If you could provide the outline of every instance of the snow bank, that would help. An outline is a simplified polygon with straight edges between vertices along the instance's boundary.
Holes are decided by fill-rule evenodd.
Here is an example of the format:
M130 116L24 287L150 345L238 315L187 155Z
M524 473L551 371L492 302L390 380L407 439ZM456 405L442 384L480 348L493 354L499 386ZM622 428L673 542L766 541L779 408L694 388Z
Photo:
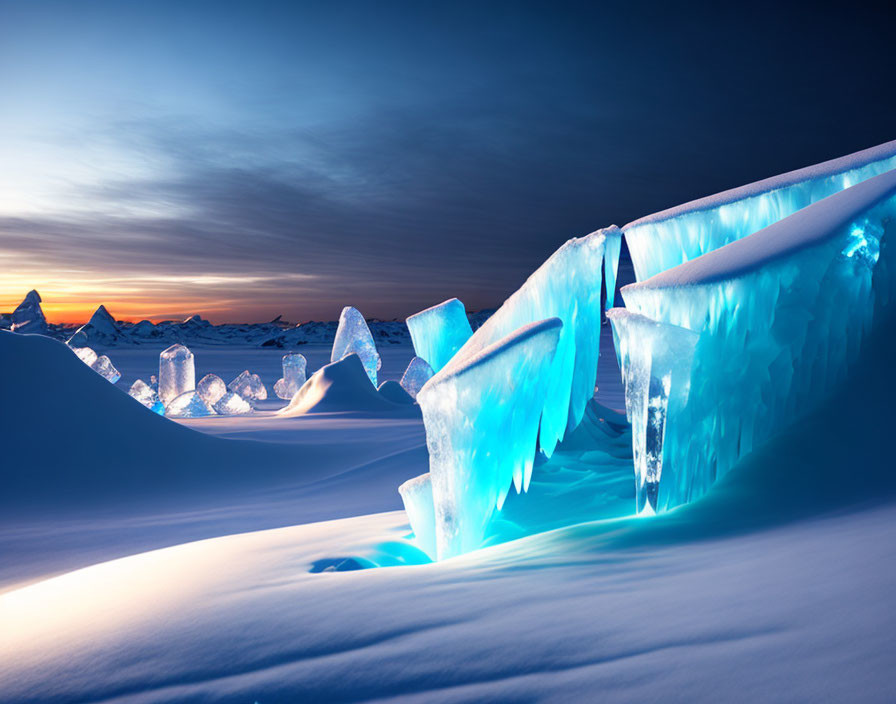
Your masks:
M287 406L278 412L280 416L291 417L312 413L354 412L392 412L408 408L408 404L398 404L386 398L371 383L367 370L356 353L347 356L320 369L312 375L295 395Z

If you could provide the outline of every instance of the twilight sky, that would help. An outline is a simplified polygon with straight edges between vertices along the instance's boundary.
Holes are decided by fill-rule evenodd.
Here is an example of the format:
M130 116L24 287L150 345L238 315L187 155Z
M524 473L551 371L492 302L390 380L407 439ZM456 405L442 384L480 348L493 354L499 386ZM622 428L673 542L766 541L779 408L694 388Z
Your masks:
M0 0L0 310L10 311L31 287L40 290L50 320L80 322L101 302L118 318L155 320L199 313L215 321L335 319L343 305L355 305L368 317L399 318L455 295L473 309L496 306L564 240L704 195L896 138L892 19L854 4L803 15L779 3L700 15L663 3L608 3L248 2L66 2Z

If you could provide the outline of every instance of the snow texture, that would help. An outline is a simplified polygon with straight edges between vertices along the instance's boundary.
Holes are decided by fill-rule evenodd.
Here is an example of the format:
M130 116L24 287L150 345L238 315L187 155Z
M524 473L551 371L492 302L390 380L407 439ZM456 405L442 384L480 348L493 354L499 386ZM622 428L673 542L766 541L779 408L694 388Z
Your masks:
M737 188L691 202L645 217L626 225L623 229L638 281L643 281L657 274L758 231L830 195L896 167L896 140L860 152Z
M423 413L429 452L435 520L436 552L440 560L479 548L493 512L500 509L512 482L518 492L528 488L535 454L537 433L545 396L554 379L551 372L563 324L558 317L526 325L481 350L465 355L466 347L424 386L417 398Z
M421 357L415 356L410 362L401 379L400 384L410 397L415 400L420 390L423 386L434 374L432 367Z
M26 334L47 334L48 330L47 322L40 305L42 299L36 290L31 290L15 310L12 315L11 331Z
M186 347L176 343L164 350L159 356L159 396L166 408L175 397L195 389L195 366L193 353Z
M651 476L650 462L657 464L657 509L664 510L699 498L741 458L811 410L844 379L875 319L883 315L893 295L894 248L888 245L896 235L896 170L863 181L821 200L753 234L622 290L628 313L610 313L618 343L637 458L647 462L647 481ZM655 426L643 412L644 392L671 373L671 396L687 402L669 403L663 423ZM675 351L688 347L681 328L698 335L688 378ZM646 404L652 409L654 394L648 390Z
M336 362L350 355L355 354L359 357L374 388L378 386L377 373L381 366L381 360L366 321L357 309L349 306L342 309L331 355L331 362Z
M441 370L471 336L473 332L463 303L456 298L452 298L437 305L410 316L406 321L414 347L416 356L426 361L435 373Z

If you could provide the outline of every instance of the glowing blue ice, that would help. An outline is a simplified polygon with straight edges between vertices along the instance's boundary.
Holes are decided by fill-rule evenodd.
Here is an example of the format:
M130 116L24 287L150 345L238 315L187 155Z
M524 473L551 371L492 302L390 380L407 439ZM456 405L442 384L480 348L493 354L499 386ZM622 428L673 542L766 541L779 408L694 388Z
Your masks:
M552 382L543 399L539 440L541 450L549 457L560 438L579 424L587 403L594 395L599 350L602 274L607 232L615 238L619 229L611 227L565 243L478 329L458 353L458 357L469 357L526 324L551 317L557 317L564 322L550 374Z
M606 293L605 310L613 308L615 304L615 293L619 259L621 250L622 232L618 227L612 226L599 231L605 235L604 268L604 277Z
M896 173L895 169L829 196L758 232L644 281L621 289L628 312L610 312L626 382L635 456L644 468L646 481L658 480L651 502L661 511L700 497L743 456L817 405L847 373L876 314L893 299L895 248L880 245L896 235ZM665 380L668 369L672 373L662 429L651 426L651 406L657 379ZM681 362L689 345L682 327L697 335L690 372L685 376Z
M439 559L457 555L479 547L491 516L496 509L500 510L512 482L518 491L528 488L535 454L537 431L547 389L557 381L551 378L551 369L563 325L557 317L524 326L492 344L469 354L460 353L423 387L417 398L422 410L429 450L437 552Z
M433 560L437 559L434 506L431 477L429 472L407 481L398 488L412 529L414 533L415 543L422 550Z
M434 373L442 369L473 334L463 303L455 297L437 305L410 316L406 321L414 347L416 356L428 362Z
M645 217L623 227L638 282L643 280L762 229L821 199L896 167L896 140L867 150L734 189Z
M381 360L368 326L365 320L358 310L352 307L345 307L341 314L331 354L331 363L336 362L352 354L357 354L361 361L373 385L377 388L377 373L381 366Z

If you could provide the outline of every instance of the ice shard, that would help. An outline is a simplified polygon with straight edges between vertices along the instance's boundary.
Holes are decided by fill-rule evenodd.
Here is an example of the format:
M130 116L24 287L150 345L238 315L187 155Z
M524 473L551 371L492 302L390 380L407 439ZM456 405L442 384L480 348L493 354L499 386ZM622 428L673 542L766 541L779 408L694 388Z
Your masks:
M137 379L132 385L129 390L129 395L154 412L160 415L164 415L165 409L157 393L147 384L141 379Z
M416 356L426 361L434 372L439 372L473 334L463 303L455 297L411 316L405 320L410 333Z
M632 435L637 513L656 512L660 481L665 471L667 485L675 481L669 477L674 470L669 460L664 463L664 444L666 420L670 412L674 417L686 403L690 385L691 363L699 334L686 328L660 323L623 309L614 309L607 314L613 326L615 344L625 387L626 414L632 428Z
M231 391L237 394L249 402L253 406L258 401L267 400L267 392L266 388L258 375L245 370L228 384L227 388Z
M48 330L47 322L40 305L42 299L36 290L31 290L15 310L12 315L11 331L27 334L47 334Z
M381 366L381 360L366 321L357 309L348 306L342 309L331 353L331 363L338 361L352 354L357 354L361 361L374 387L377 387L377 373Z
M195 389L195 367L193 354L188 348L180 344L174 344L160 354L159 373L159 396L166 407L176 397Z
M196 384L196 390L207 404L212 406L220 400L227 392L227 387L223 380L218 376L214 374L207 374Z
M284 400L291 400L295 394L304 384L306 380L306 371L307 363L306 359L302 354L294 353L290 353L282 356L282 363L283 377L276 382L274 388L275 394L280 398Z
M557 317L525 325L487 346L456 355L420 392L417 399L422 409L429 453L438 559L444 559L479 547L487 525L495 509L499 510L512 483L518 492L528 487L536 450L539 422L548 388L558 381L551 376L563 324Z
M434 372L428 363L424 359L415 356L409 364L401 379L400 383L402 387L412 399L416 399L418 393L425 383L433 376Z
M169 417L178 418L198 418L216 415L214 411L203 399L196 390L183 393L174 398L165 408L165 415Z
M853 154L703 198L642 218L626 225L623 229L638 281L643 281L657 274L758 231L820 200L868 179L896 168L896 140Z
M469 357L526 324L551 317L559 317L563 324L549 376L553 382L544 395L539 439L541 450L549 457L560 438L580 423L587 402L594 396L598 360L601 314L602 271L607 236L615 237L619 229L611 227L566 242L477 330L458 353L457 357Z
M223 416L244 415L252 412L252 406L241 396L232 392L227 392L214 404L213 408L216 413Z
M92 348L86 347L71 347L72 350L86 365L91 366L95 363L98 357L97 353Z
M668 368L675 338L683 327L698 335L687 381L670 378L670 396L663 420L662 463L655 506L661 511L697 498L751 450L816 407L846 375L874 321L890 313L896 285L896 247L886 246L896 235L896 169L826 197L765 228L648 279L621 289L628 313L610 313L620 347L633 423L633 448L650 477L649 456L656 444L641 407L649 403L658 375L650 370ZM634 333L634 313L654 321L653 333ZM686 402L675 403L672 394L680 393L687 384Z
M437 559L435 516L431 477L429 472L405 482L398 488L409 522L414 533L414 540L418 547L422 550L433 560Z
M113 384L117 383L121 376L120 372L114 367L110 359L105 355L101 355L91 366L91 368Z

